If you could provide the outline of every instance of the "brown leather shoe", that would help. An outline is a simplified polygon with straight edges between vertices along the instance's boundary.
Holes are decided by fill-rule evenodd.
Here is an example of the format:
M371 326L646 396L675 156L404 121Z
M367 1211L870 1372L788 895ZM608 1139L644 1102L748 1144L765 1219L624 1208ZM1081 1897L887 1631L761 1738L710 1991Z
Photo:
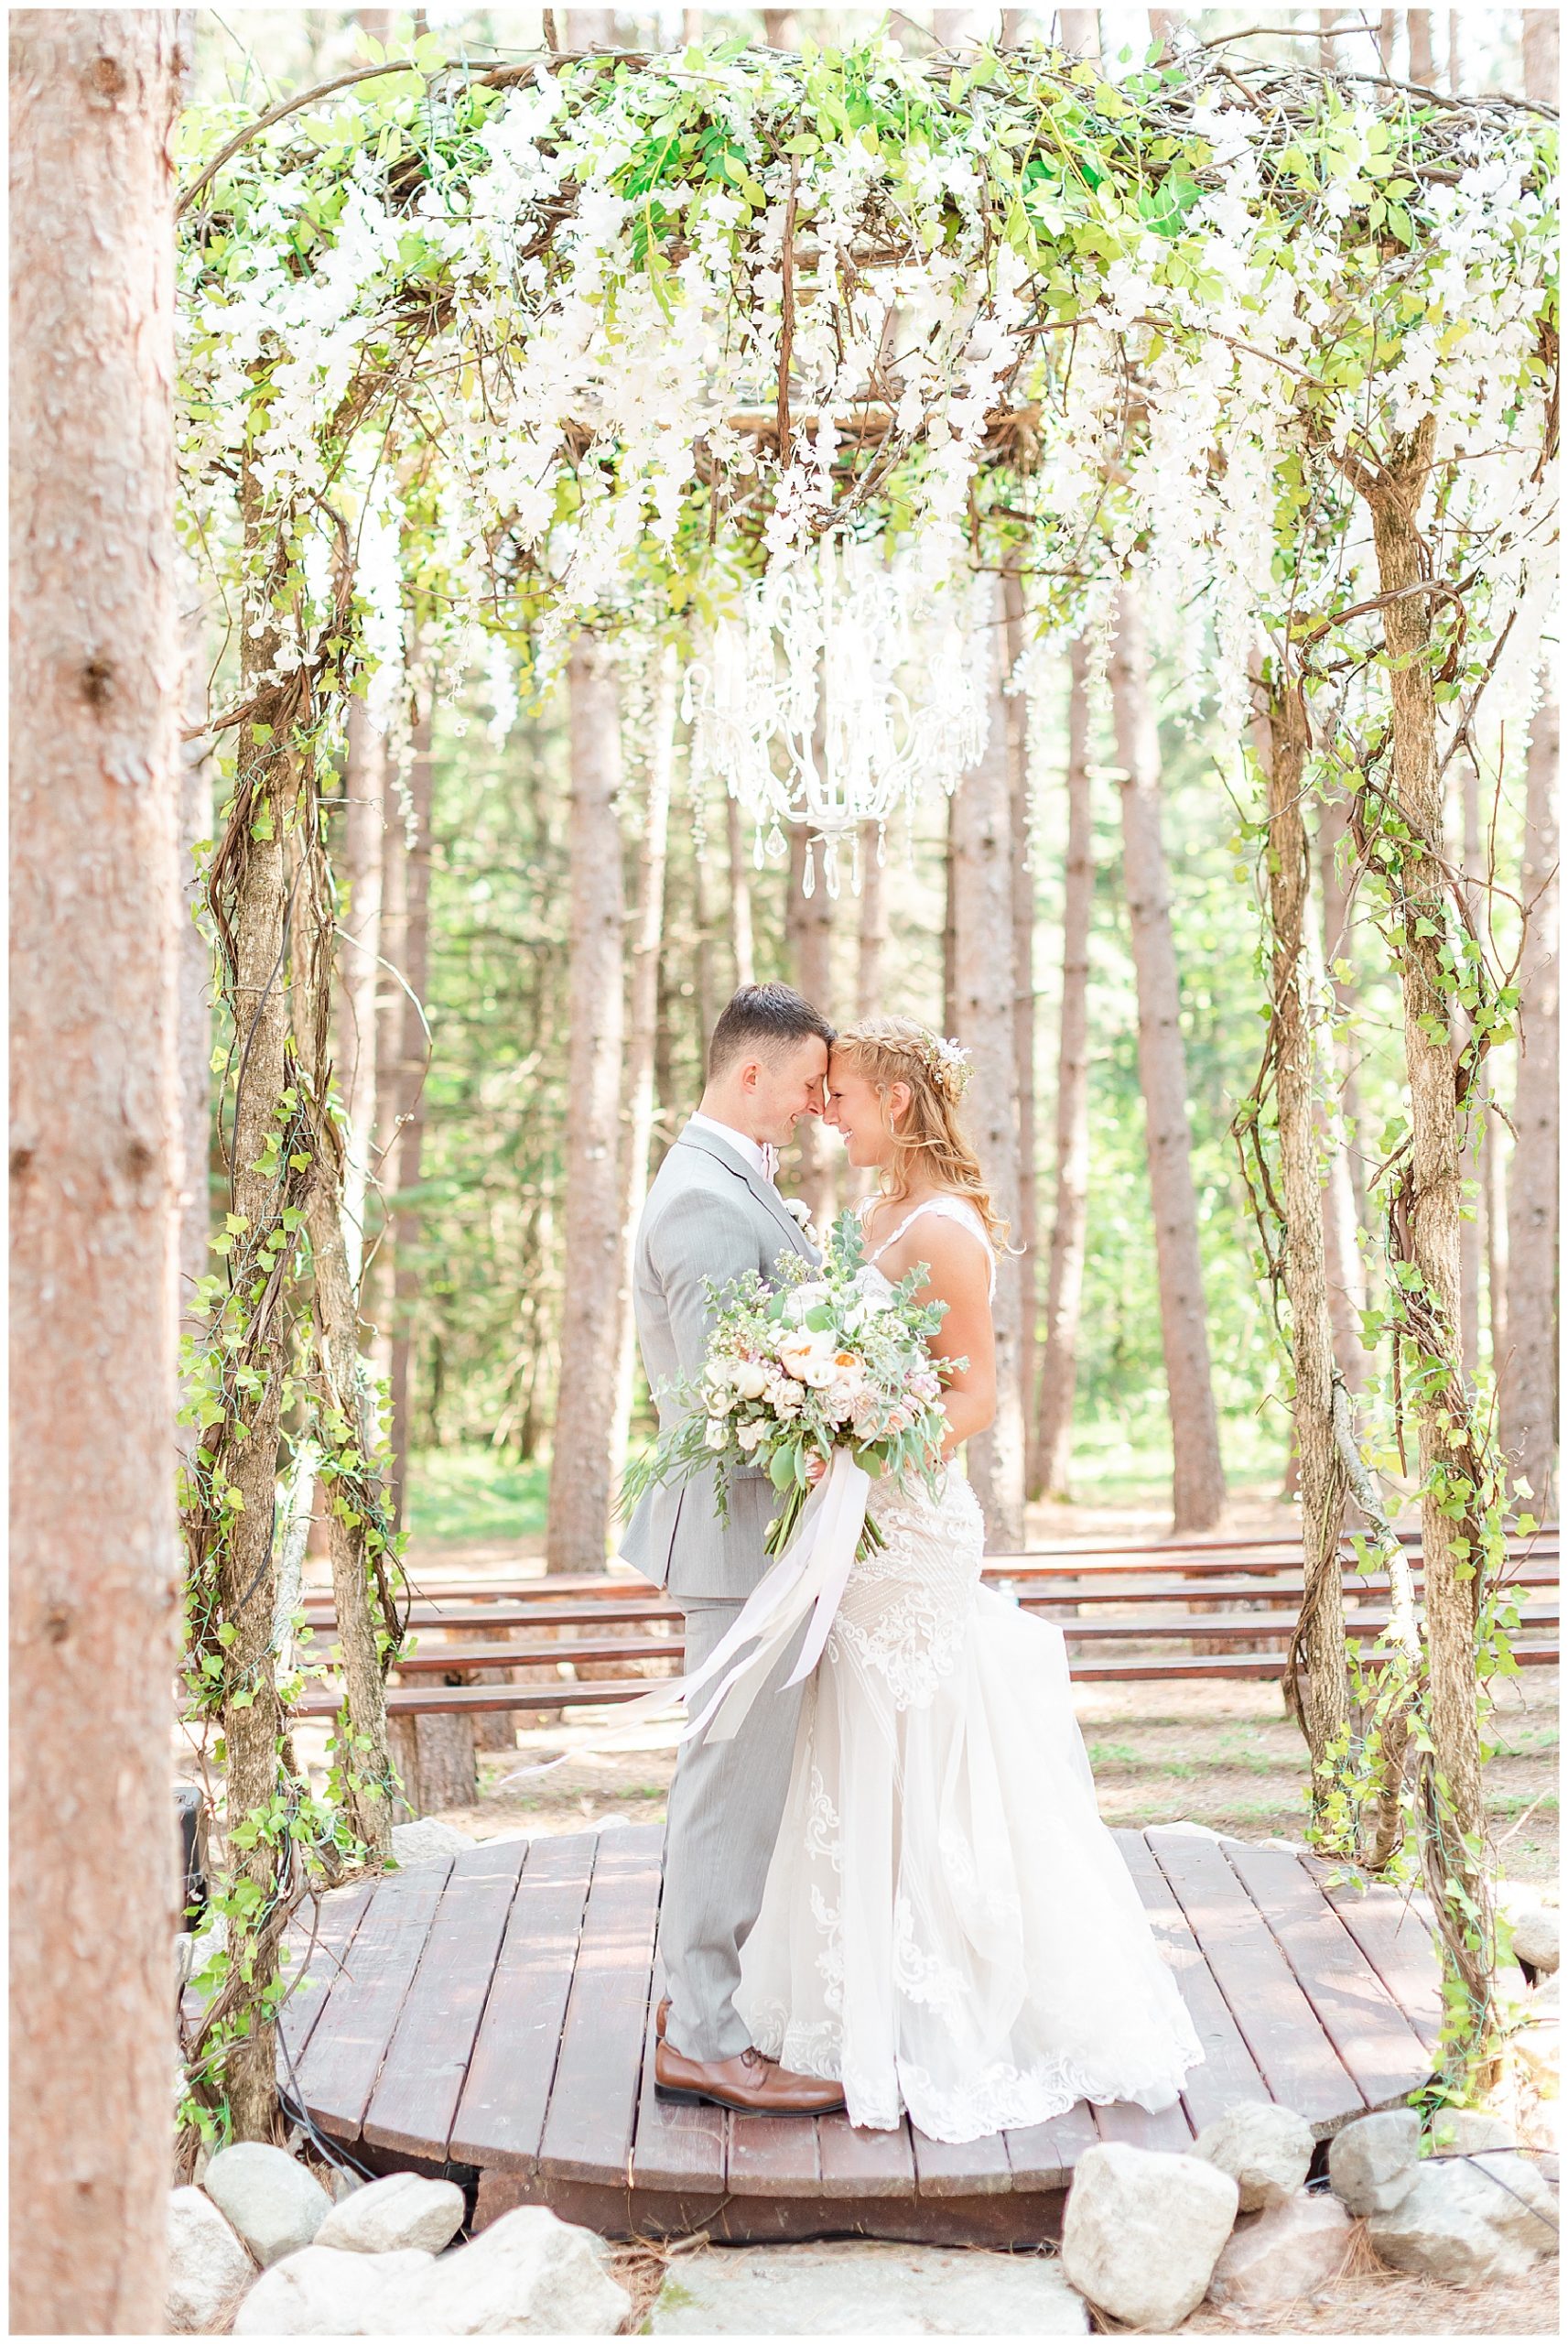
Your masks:
M751 2046L732 2059L706 2063L688 2058L662 2038L655 2049L655 2093L662 2100L690 2103L710 2103L748 2113L811 2116L841 2111L846 2104L839 2083L800 2075L782 2068Z
M662 2043L665 2037L668 2016L671 2004L671 1998L665 1994L657 2004L654 2023L656 2037Z

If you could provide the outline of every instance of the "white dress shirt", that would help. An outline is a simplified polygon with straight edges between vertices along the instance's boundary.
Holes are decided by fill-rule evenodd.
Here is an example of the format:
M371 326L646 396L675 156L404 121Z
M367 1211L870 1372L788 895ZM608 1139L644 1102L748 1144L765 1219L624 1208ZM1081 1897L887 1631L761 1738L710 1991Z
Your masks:
M755 1171L771 1183L775 1179L778 1158L778 1151L769 1144L761 1143L739 1130L697 1111L692 1111L690 1123L728 1142Z

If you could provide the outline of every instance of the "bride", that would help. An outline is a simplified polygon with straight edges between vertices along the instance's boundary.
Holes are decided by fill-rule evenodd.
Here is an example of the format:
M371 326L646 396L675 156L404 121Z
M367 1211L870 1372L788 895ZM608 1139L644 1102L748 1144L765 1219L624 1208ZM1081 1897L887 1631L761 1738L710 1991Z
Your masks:
M920 1298L947 1305L939 1345L954 1360L941 1500L883 1482L870 1503L887 1544L854 1568L799 1718L788 1797L758 1917L743 1946L735 2005L759 2050L797 2073L840 2079L851 2123L885 2130L907 2113L928 2136L953 2143L1053 2118L1081 2100L1167 2107L1203 2051L1114 1840L1101 1822L1075 1714L1062 1634L981 1586L984 1523L956 1460L962 1443L991 1424L996 1402L991 1299L1004 1232L955 1110L968 1070L962 1054L904 1018L864 1021L832 1047L826 1120L842 1134L850 1164L880 1174L879 1191L862 1210L868 1286L927 1265Z

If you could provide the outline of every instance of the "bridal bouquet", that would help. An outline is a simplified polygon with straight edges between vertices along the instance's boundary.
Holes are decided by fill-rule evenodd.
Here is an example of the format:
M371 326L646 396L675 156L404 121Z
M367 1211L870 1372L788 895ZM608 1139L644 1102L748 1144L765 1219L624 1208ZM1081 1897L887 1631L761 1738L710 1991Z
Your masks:
M628 1507L652 1484L685 1481L713 1467L719 1518L728 1519L729 1481L741 1465L765 1470L783 1501L765 1538L766 1552L777 1556L789 1546L812 1488L811 1461L831 1468L837 1451L846 1451L867 1475L919 1476L935 1495L946 1419L938 1405L945 1373L959 1362L934 1363L927 1346L945 1316L946 1305L914 1303L925 1272L917 1266L895 1287L861 1281L862 1241L859 1219L846 1211L834 1225L820 1268L790 1251L780 1255L772 1288L755 1272L706 1291L714 1319L700 1378L673 1387L686 1412L628 1471L622 1496ZM863 1519L857 1550L860 1555L885 1542L869 1514Z

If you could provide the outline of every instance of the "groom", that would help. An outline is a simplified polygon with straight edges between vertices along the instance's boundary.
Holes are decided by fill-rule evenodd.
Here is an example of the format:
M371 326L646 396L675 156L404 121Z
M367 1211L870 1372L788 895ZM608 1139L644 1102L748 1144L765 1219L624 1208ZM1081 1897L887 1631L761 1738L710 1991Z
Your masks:
M819 1258L773 1185L777 1156L801 1117L823 1112L831 1028L819 1013L786 985L743 986L719 1016L708 1047L708 1077L700 1105L667 1155L651 1188L636 1235L633 1293L640 1348L651 1389L702 1373L708 1326L702 1288L705 1276L721 1285L749 1270L769 1277L783 1249ZM780 1660L732 1740L683 1745L669 1798L661 1936L669 2001L660 2013L654 2082L662 2097L713 2102L750 2112L815 2114L843 2107L838 2084L791 2073L756 2051L733 2004L742 1946L756 1918L787 1792L802 1688L783 1689L796 1655L793 1648ZM769 1565L762 1544L777 1494L761 1469L739 1469L730 1483L728 1525L718 1521L711 1475L645 1493L622 1542L624 1557L675 1595L685 1613L685 1668L698 1667L719 1642ZM672 1404L659 1400L661 1424L671 1419Z

